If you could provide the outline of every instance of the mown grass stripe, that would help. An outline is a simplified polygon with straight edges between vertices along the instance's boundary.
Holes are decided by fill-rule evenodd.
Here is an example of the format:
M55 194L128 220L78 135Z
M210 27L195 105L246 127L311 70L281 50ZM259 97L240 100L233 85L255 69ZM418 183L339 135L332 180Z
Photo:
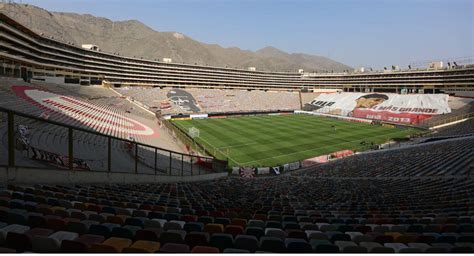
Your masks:
M300 160L319 155L326 154L343 149L361 150L366 147L359 143L363 140L377 144L385 142L391 138L402 137L408 134L415 133L413 129L403 130L372 125L364 123L355 123L329 118L304 115L287 115L283 116L258 116L221 119L205 119L173 122L187 132L190 127L197 127L200 131L200 137L195 140L203 144L211 152L215 152L215 157L226 158L228 154L232 164L245 163L257 166L267 166ZM335 132L332 127L333 125L337 127Z

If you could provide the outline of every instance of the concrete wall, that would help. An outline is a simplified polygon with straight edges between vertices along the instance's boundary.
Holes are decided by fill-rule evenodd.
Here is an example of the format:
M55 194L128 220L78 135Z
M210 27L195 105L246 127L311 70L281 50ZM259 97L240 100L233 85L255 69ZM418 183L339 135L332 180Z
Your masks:
M190 176L164 176L144 174L122 173L95 172L87 171L54 170L30 168L14 168L0 167L0 183L7 184L7 183L18 184L96 184L113 183L117 184L150 183L162 183L185 182L193 182L217 179L220 178L227 177L229 173L218 173Z

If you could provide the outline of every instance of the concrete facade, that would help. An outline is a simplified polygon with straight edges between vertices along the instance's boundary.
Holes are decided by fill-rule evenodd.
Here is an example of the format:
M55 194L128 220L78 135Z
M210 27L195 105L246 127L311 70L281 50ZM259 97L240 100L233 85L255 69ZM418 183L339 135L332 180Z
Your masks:
M191 176L166 176L143 174L107 172L79 171L45 169L29 168L16 168L0 167L0 183L7 184L93 184L123 184L156 183L196 182L217 179L227 177L229 173L216 173Z

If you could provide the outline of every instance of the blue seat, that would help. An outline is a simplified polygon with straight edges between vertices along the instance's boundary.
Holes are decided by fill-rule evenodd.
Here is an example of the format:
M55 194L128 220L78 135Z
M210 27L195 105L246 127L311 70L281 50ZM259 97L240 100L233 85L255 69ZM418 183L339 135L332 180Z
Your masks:
M116 227L112 229L111 236L116 237L129 239L133 239L134 235L134 232L131 230L124 227Z
M89 234L98 235L102 236L106 238L109 238L111 235L111 230L109 227L99 224L94 224L89 227Z
M162 246L163 245L167 243L184 244L184 239L179 233L168 231L164 231L166 232L161 233L159 240Z
M270 237L262 236L260 239L260 249L267 252L278 253L282 253L286 251L286 248L284 243L283 240L280 239L275 237Z
M128 225L142 227L144 226L144 224L143 220L136 218L127 218L125 221L124 225Z
M148 214L148 218L151 219L163 219L163 217L164 213L160 212L149 212Z
M339 247L335 245L321 244L316 246L316 250L314 250L318 253L339 253Z
M219 249L222 253L224 249L227 248L233 248L234 244L234 242L233 238L231 234L217 233L213 233L210 239L209 245L213 247L219 248Z
M117 213L115 208L113 207L105 206L107 207L103 207L102 210L103 213L110 213L115 215Z
M204 225L203 223L199 222L189 222L184 225L183 230L187 231L188 233L191 232L199 232L203 231Z
M307 242L303 239L293 238L286 238L285 241L286 252L289 253L311 253L312 251L312 246Z
M264 229L259 227L247 227L245 230L245 234L248 235L254 236L258 239L263 236L265 235Z
M27 220L27 215L23 213L18 212L14 212L10 211L7 216L7 222L10 224L16 224L23 225L27 225L28 221Z
M252 253L256 251L258 249L259 245L257 238L255 236L247 235L237 235L234 242L234 248L239 249L247 250L251 252Z

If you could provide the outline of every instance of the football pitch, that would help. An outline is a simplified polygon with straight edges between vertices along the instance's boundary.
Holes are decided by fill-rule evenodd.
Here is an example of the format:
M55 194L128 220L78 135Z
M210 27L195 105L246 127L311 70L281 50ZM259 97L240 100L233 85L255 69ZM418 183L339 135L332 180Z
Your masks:
M361 151L368 149L371 143L381 144L395 138L403 138L410 134L420 133L420 130L412 128L406 129L399 129L391 127L344 121L331 118L321 117L301 114L299 115L281 115L277 116L269 115L214 119L175 120L171 121L183 132L189 134L189 129L193 127L199 129L199 136L195 138L196 143L202 146L215 157L219 159L228 159L230 166L246 166L251 167L274 166L297 161L346 149Z

